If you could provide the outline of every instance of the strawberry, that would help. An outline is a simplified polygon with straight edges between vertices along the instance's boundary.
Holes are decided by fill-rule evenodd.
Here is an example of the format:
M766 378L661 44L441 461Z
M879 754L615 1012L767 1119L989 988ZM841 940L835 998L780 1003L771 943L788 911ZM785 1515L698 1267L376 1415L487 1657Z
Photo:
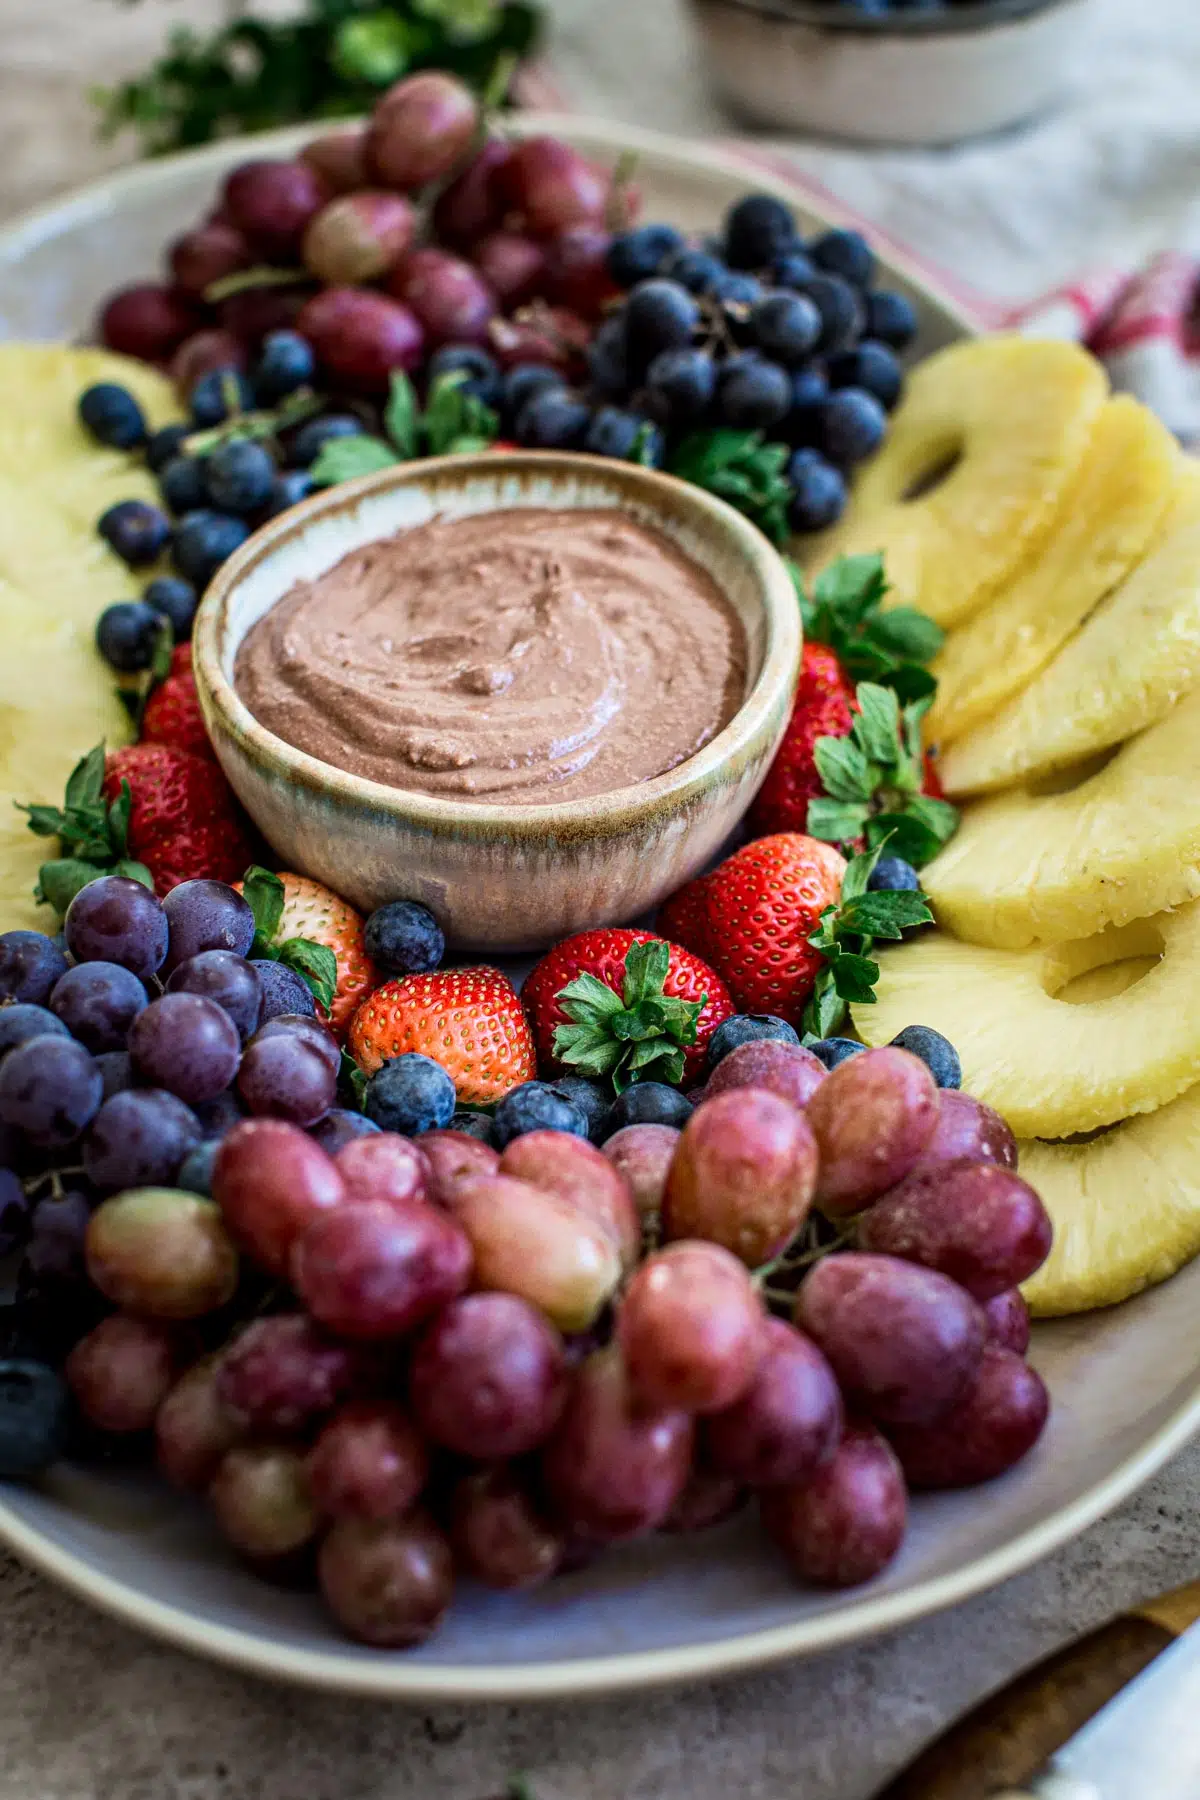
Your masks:
M814 985L823 955L807 941L817 931L824 909L839 902L846 862L833 846L799 833L783 833L754 840L725 861L708 879L706 893L709 941L720 946L718 964L741 1011L774 1014L797 1025Z
M558 944L535 967L523 986L522 1001L531 1023L540 1067L548 1071L611 1076L618 1091L636 1079L689 1082L699 1076L712 1031L735 1010L727 988L716 972L689 949L663 941L648 931L605 927L579 933Z
M482 966L411 975L387 981L360 1004L349 1029L349 1050L362 1071L369 1076L389 1060L412 1051L437 1061L453 1078L460 1103L487 1106L537 1075L533 1041L520 999L509 978L497 969Z
M286 962L308 982L339 1039L344 1038L356 1009L378 982L378 973L364 949L364 918L328 888L307 877L288 872L273 874L261 868L250 868L243 883L235 884L245 895L255 915L256 935L252 955ZM311 954L321 948L327 956Z
M806 832L809 801L825 794L825 787L814 760L814 744L824 736L843 737L851 728L854 703L854 689L834 651L821 643L806 641L791 715L785 734L749 815L749 822L755 833Z
M923 755L923 766L922 793L928 797L945 801L945 790L941 781L936 752L930 748L925 748Z
M690 950L711 964L715 961L709 947L706 893L710 875L701 875L687 883L662 903L657 910L655 921L659 934L669 942Z
M145 704L141 717L140 742L165 745L209 759L214 759L214 752L201 714L193 671L190 644L183 644L174 649L168 676L153 688Z

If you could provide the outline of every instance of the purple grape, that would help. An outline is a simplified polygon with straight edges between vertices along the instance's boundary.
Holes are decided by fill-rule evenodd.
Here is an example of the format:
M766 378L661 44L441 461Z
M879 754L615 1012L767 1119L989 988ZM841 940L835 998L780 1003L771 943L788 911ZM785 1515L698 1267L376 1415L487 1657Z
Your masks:
M205 1140L219 1141L246 1116L234 1089L228 1088L211 1100L197 1104L193 1109Z
M103 1077L89 1051L71 1039L50 1035L31 1039L9 1052L0 1065L0 1120L20 1131L27 1141L40 1148L59 1148L75 1141L97 1114L103 1098Z
M244 1044L257 1028L262 1005L262 984L256 969L240 953L218 948L203 951L175 966L167 982L167 993L185 992L198 995L214 1002L228 1014Z
M138 881L118 876L102 876L82 889L71 902L63 925L68 949L77 962L106 961L117 962L144 980L160 968L168 949L168 922L162 906L153 893Z
M131 1058L126 1050L116 1050L102 1053L95 1058L101 1071L103 1082L103 1099L107 1100L117 1093L126 1091L136 1086L136 1077Z
M87 1178L100 1192L108 1193L131 1187L170 1186L182 1163L201 1138L199 1122L187 1106L172 1093L148 1087L117 1094L100 1108L84 1143L82 1159Z
M77 1190L67 1189L59 1193L48 1194L36 1203L31 1216L29 1240L21 1266L18 1285L22 1293L39 1292L81 1284L85 1276L84 1242L91 1214L86 1196Z
M0 934L0 1000L43 1005L55 984L68 967L67 959L51 938L41 933L24 930L13 930Z
M337 1075L321 1051L292 1032L268 1036L259 1036L245 1051L238 1076L238 1090L252 1114L278 1117L302 1126L311 1125L330 1109L336 1094Z
M316 1018L295 1014L282 1014L267 1020L256 1033L253 1041L257 1043L279 1035L298 1037L318 1052L334 1074L339 1074L341 1066L341 1049L332 1032Z
M50 998L50 1009L72 1035L94 1053L123 1050L132 1021L147 1006L147 994L142 982L128 969L117 963L96 961L79 963L67 970L56 985Z
M316 1002L311 990L299 975L282 963L270 960L252 959L252 965L259 973L263 989L263 1000L261 1018L264 1022L281 1015L298 1015L316 1016Z
M66 1037L70 1035L67 1026L50 1011L40 1005L28 1003L19 1003L10 1005L0 1005L0 1060L12 1049L34 1037L49 1035Z
M12 1170L0 1167L0 1257L10 1254L24 1243L28 1233L30 1220L30 1205L21 1182Z
M231 1084L238 1070L241 1042L233 1021L217 1003L196 994L175 992L151 1003L137 1018L129 1034L129 1048L135 1067L142 1078L190 1103L213 1099Z
M336 1156L337 1152L356 1137L379 1133L381 1128L363 1114L336 1108L328 1112L310 1128L310 1136L331 1156Z
M163 968L167 975L202 952L227 951L242 959L248 956L255 934L255 920L249 904L235 889L215 880L197 879L177 884L164 899L163 908L169 927L169 947Z

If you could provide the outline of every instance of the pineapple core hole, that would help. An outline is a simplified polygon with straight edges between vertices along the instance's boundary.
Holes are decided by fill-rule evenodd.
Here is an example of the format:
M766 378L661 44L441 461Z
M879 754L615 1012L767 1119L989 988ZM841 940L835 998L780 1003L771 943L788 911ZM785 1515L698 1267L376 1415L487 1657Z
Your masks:
M1121 743L1117 743L1087 758L1027 783L1025 790L1029 796L1036 798L1053 796L1073 792L1100 774L1125 746Z
M952 445L940 450L934 462L916 475L901 495L902 502L914 502L925 497L945 482L962 461L962 445Z
M1071 1005L1087 1005L1114 999L1139 983L1159 965L1165 948L1161 933L1153 921L1139 921L1123 927L1111 927L1091 937L1063 944L1047 952L1042 977L1047 995Z

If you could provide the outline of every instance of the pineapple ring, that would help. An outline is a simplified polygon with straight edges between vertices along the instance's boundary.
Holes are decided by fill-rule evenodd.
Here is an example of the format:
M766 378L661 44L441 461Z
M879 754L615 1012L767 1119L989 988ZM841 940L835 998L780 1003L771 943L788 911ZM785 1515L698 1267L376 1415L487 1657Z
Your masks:
M1113 758L1079 785L1054 794L1015 789L968 805L955 836L921 878L940 924L965 941L1008 949L1087 936L1107 926L1145 917L1200 897L1200 686L1176 704L1160 722L1124 744Z
M969 618L1010 578L1050 532L1058 509L1084 459L1108 390L1103 368L1081 348L1064 342L997 336L957 344L927 359L914 370L884 446L859 474L845 519L814 542L804 558L811 569L847 553L883 551L894 603L918 606L946 628Z
M1021 566L1011 584L946 642L932 669L940 684L925 727L930 740L944 746L978 724L1031 681L1103 599L1146 554L1167 513L1187 465L1173 436L1149 409L1128 395L1119 395L1103 406L1081 470L1042 549Z
M854 1008L854 1024L868 1045L885 1045L905 1026L918 1022L942 1032L960 1051L964 1089L1001 1112L1019 1138L1061 1138L1097 1129L1165 1105L1200 1080L1200 902L1070 944L1011 951L968 945L938 930L881 953L876 1004ZM1068 984L1097 966L1135 957L1156 958L1148 973L1122 993L1079 1005L1059 997Z
M1116 1304L1168 1278L1200 1253L1200 1087L1194 1087L1157 1111L1130 1119L1085 1144L1020 1142L1018 1167L1041 1196L1055 1227L1050 1258L1022 1290L1034 1315L1048 1318Z

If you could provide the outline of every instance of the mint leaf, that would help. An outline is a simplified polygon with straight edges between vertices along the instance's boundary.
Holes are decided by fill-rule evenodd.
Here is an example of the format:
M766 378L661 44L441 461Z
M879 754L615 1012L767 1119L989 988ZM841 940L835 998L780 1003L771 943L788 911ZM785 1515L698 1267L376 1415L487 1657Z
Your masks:
M18 802L13 802L17 809L25 813L27 827L36 835L47 837L59 836L64 820L64 816L61 810L55 807L35 804L26 806Z
M390 446L381 439L363 435L329 440L323 445L311 469L312 484L319 487L335 485L394 465L400 460Z
M101 800L105 770L105 746L103 742L93 747L78 763L67 780L64 797L66 808L86 809L98 805Z
M933 917L923 892L907 890L874 890L843 903L840 915L846 928L863 935L898 940L906 929L932 922Z
M448 454L453 444L462 438L481 439L489 443L498 435L499 423L497 414L466 388L470 378L464 369L441 374L434 382L421 422L422 429L430 455Z
M830 797L840 802L868 802L875 784L873 773L865 756L852 737L823 736L816 740L813 747L814 764Z
M941 847L942 839L917 817L904 813L878 814L867 821L865 830L868 844L873 847L887 841L889 853L905 859L915 868L920 869L931 861Z
M854 953L842 953L830 965L833 982L837 993L843 1000L855 1004L875 1003L874 987L879 975L879 965L865 955Z
M877 608L888 590L882 553L870 553L840 557L825 567L816 578L813 590L813 601L817 607L826 609L847 626L859 623Z
M282 917L285 903L285 888L278 876L258 865L252 865L243 876L243 895L251 909L255 923L255 936L252 948L252 955L259 958L275 956L274 944Z
M806 822L808 834L822 841L835 844L849 842L861 836L869 815L868 803L843 803L831 799L813 798L808 805Z
M831 967L827 964L819 972L802 1017L802 1031L806 1040L817 1041L835 1034L845 1020L847 1009L846 1002L837 992Z
M946 634L933 619L914 608L896 607L873 618L864 634L864 641L891 653L896 658L924 663L932 660L942 646Z
M882 845L852 856L849 862L842 882L841 901L843 906L868 891L868 884L882 852ZM825 909L832 914L837 909Z
M306 982L320 1006L327 1010L332 1006L337 986L337 964L335 954L329 947L306 939L298 938L288 940L279 947L277 961L293 970Z
M852 727L852 737L871 761L887 766L896 763L899 743L900 710L896 697L888 688L863 681L856 690L859 713Z
M656 434L653 426L649 422L645 422L638 429L628 460L641 466L656 467L654 449L655 451Z
M932 698L937 688L937 681L930 671L915 662L905 662L894 666L887 675L887 683L895 693L902 704L926 697Z
M419 452L419 431L418 406L415 391L407 373L398 369L391 373L389 398L384 415L384 424L388 437L400 457L405 460L415 459Z

